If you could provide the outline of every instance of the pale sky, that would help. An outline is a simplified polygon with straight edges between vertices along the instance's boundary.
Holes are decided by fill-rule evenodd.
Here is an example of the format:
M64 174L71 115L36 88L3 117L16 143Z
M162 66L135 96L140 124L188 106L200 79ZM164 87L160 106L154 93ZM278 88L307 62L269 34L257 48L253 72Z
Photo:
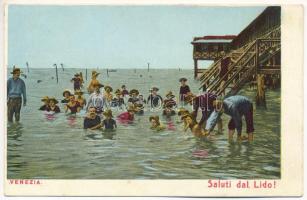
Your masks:
M214 35L237 34L265 9L265 7L224 7L168 6L31 6L9 5L8 62L10 68L14 65L25 68L25 63L29 62L30 67L41 68L51 67L55 63L63 63L65 67L133 68L145 68L148 61L153 68L178 67L189 69L193 69L192 49L191 40L197 36Z

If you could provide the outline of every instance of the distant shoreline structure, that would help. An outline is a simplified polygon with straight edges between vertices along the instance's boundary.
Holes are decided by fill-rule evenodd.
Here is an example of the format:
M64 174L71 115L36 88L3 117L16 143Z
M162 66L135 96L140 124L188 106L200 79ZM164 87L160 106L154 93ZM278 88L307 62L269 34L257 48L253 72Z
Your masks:
M72 67L67 67L64 69L81 69L96 70L109 70L109 72L114 72L118 70L147 70L147 68L121 68L99 68L97 69L97 67L90 68ZM179 68L179 67L175 68L176 67L172 67L168 68L164 67L159 68L157 67L155 68L153 67L149 69L152 70L178 70ZM54 69L54 67L33 67L30 69ZM184 68L180 67L180 69L181 70L193 70L193 67L188 68ZM27 68L25 67L18 67L21 69L25 72ZM13 69L13 67L9 67L6 69Z

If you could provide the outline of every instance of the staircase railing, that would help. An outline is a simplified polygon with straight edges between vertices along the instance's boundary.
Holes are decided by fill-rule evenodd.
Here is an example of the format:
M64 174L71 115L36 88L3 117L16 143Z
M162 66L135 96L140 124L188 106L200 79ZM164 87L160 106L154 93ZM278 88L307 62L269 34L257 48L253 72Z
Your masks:
M236 70L236 71L233 75L233 72L236 67L239 69L240 69L240 67L244 66L245 63L249 62L252 57L254 56L256 48L256 41L254 41L245 51L239 58L239 59L230 65L226 74L214 83L213 84L212 86L207 89L210 91L216 91L220 85L223 80L227 79L226 83L227 83L231 80L233 80L234 75L235 75L240 72L240 70ZM226 86L226 84L223 85ZM230 78L229 76L230 74Z
M238 60L237 58L234 63L230 64L228 71L221 79L219 76L219 71L222 59L220 59L217 61L211 64L207 71L201 75L200 79L202 87L201 88L205 86L205 87L209 89L209 91L217 90L222 80L230 75L236 75L241 71L240 67L242 67L242 62L241 64L239 63L245 60L243 59L248 59L249 56L251 56L249 60L255 55L247 55L252 53L254 53L250 50L253 49L255 53L255 44L257 40L259 41L260 40L264 42L279 42L279 45L280 43L280 39L273 39L276 37L280 37L280 27L278 27L271 30L267 33L261 39L257 39L250 43L238 49L232 51L227 54L227 56L229 56L233 57L232 55L236 54L236 56L239 55L239 56ZM261 56L261 50L258 55L260 54ZM235 73L236 70L240 70L236 72ZM280 45L279 46L280 49Z
M231 90L226 94L226 98L228 96L235 95L255 73L256 67L256 59L257 59L261 62L260 54L261 55L269 55L265 58L268 59L272 58L279 50L280 52L280 40L278 39L258 39L255 44L255 48L258 48L258 50L255 49L255 52L243 63L242 63L241 67L238 68L236 72L232 74L230 78L226 81L224 85L220 87L218 87L215 93L218 95L221 95L231 83L233 84ZM269 43L269 47L264 50L260 51L259 48L265 44L265 43ZM237 80L234 83L233 80ZM242 74L242 76L239 75Z

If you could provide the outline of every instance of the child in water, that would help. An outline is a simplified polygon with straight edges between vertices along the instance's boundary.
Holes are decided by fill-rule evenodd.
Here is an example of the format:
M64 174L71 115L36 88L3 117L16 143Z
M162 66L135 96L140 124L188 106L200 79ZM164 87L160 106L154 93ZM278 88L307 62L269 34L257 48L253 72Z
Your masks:
M71 93L67 88L65 91L64 89L63 95L64 99L60 101L62 102L60 103L64 103L65 104L69 102L70 100Z
M39 109L39 110L44 111L47 109L49 102L49 97L47 96L44 97L40 100L44 103Z
M184 124L184 131L186 131L190 128L191 131L195 136L200 137L204 137L209 135L209 132L205 130L195 121L190 113L186 113L182 115L181 118L183 120Z
M82 109L84 109L82 108L86 105L86 101L83 96L83 92L79 90L75 91L75 93L76 97L77 96L76 100L79 104Z
M104 97L108 103L111 103L113 98L113 95L110 93L113 91L112 87L108 86L105 86L104 89L105 90Z
M70 96L70 101L66 104L65 108L65 112L68 112L66 111L70 110L71 114L77 114L75 113L80 112L81 108L79 103L77 103L79 102L75 100L75 96L73 95Z
M56 104L59 102L53 97L51 98L49 98L49 103L47 109L46 107L46 111L50 112L59 113L60 113L60 109Z
M115 92L115 96L112 101L111 106L112 107L117 107L121 108L123 107L125 103L124 104L124 100L122 96L122 91L119 89L118 88Z
M126 112L122 113L121 114L117 116L117 119L122 123L128 123L134 121L134 115L136 111L137 113L137 109L133 106L129 106Z
M102 122L102 126L103 126L105 130L115 130L113 129L117 128L116 122L113 118L112 111L108 109L108 111L107 109L104 113L103 111L103 116L104 114L105 118Z
M150 123L151 121L151 125L150 129L158 131L161 131L165 129L165 126L161 124L160 119L159 121L159 116L150 116L149 119Z

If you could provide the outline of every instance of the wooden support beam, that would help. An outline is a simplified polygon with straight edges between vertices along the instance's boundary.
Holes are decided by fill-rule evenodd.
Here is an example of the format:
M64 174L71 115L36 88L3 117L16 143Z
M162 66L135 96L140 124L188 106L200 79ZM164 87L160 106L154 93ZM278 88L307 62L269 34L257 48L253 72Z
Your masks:
M257 86L256 101L256 105L258 106L262 106L266 108L265 91L265 83L264 74L260 74L260 70L259 59L259 40L257 40L256 43L255 52L256 50L255 59L256 74Z
M198 65L198 60L196 59L194 59L194 79L198 78L197 77Z

